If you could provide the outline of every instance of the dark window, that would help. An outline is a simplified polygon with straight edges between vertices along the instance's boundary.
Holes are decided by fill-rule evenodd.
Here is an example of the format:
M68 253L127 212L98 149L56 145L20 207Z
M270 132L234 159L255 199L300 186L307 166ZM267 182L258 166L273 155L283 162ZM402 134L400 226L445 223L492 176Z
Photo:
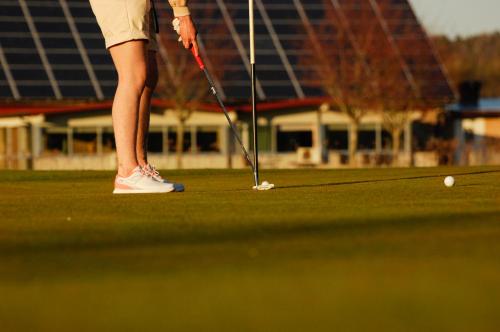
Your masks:
M217 133L215 132L197 132L197 147L199 152L219 152L220 148L217 137Z
M157 153L161 153L163 150L163 138L162 133L150 133L148 139L148 151L150 152Z
M287 152L296 151L300 147L312 147L312 131L278 131L278 152Z
M50 153L66 153L67 151L67 136L66 134L56 133L51 133L46 135L46 139L45 152Z
M73 138L73 153L94 154L97 152L97 133L74 133Z
M173 130L169 130L168 137L168 139L169 151L177 152L177 133L175 129ZM183 152L189 152L191 149L191 133L189 132L184 132Z
M346 130L328 130L326 135L327 141L327 145L329 150L347 150L348 148L348 131Z
M358 131L358 149L363 150L374 150L376 146L376 134L374 130L362 130Z
M102 135L103 148L103 152L105 153L108 152L112 152L116 150L116 146L114 136L115 135L111 132L104 132Z

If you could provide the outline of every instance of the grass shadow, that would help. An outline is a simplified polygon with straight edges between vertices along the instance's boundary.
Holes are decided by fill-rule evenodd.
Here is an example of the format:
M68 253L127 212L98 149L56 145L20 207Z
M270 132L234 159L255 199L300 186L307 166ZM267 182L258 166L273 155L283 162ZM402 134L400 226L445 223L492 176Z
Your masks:
M180 234L168 228L159 228L153 231L148 227L137 229L131 233L129 229L118 230L118 237L92 239L93 230L65 231L59 231L56 238L52 239L47 238L42 235L36 242L32 240L40 235L35 232L29 232L27 241L17 241L13 243L0 243L0 258L13 255L48 252L76 252L92 250L128 249L159 246L194 245L205 245L225 243L242 243L248 241L255 241L268 240L279 241L304 235L311 236L332 237L358 233L375 233L389 230L394 231L405 231L425 227L460 227L473 223L476 228L480 220L492 225L491 220L498 216L498 211L486 211L481 213L438 214L395 218L347 219L333 220L329 219L288 223L266 224L261 223L244 226L230 227L214 230L204 227Z
M473 175L477 175L493 173L500 173L500 170L494 170L490 171L482 171L462 173L447 174L429 175L421 176L403 177L384 179L374 179L354 181L336 182L317 184L294 185L288 186L281 186L275 188L277 189L289 189L308 188L321 187L338 186L360 184L386 182L406 180L413 180L433 178L440 178L447 175L458 176Z

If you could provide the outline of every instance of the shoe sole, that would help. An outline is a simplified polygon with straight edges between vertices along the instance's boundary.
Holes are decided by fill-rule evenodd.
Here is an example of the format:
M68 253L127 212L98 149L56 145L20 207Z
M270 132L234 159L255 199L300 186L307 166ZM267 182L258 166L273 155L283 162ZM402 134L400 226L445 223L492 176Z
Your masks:
M174 184L174 191L177 192L184 192L185 190L184 186L179 184Z
M114 189L113 194L142 194L169 193L175 191L175 188L170 188L172 189L159 191L157 190L146 190L128 189Z

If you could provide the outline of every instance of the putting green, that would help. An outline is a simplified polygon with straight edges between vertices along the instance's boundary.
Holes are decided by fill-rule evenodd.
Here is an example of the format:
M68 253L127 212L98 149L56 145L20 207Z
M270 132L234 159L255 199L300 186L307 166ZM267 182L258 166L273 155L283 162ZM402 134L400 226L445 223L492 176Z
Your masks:
M185 183L186 193L124 196L111 196L113 176L111 172L0 172L0 330L6 331L369 331L499 331L500 324L500 167L469 168L263 171L262 178L275 184L277 189L264 192L251 191L252 176L249 171L214 171L210 170L165 172L166 177ZM454 175L456 187L446 188L443 183L444 175Z

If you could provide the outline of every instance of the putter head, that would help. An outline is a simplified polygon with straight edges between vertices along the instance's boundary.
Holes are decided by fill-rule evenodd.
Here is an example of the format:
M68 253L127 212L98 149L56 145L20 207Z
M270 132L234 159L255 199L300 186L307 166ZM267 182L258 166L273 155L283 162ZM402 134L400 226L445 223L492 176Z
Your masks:
M275 185L270 183L264 182L263 183L257 186L253 186L253 189L259 191L265 191L270 190L276 187L275 186Z

